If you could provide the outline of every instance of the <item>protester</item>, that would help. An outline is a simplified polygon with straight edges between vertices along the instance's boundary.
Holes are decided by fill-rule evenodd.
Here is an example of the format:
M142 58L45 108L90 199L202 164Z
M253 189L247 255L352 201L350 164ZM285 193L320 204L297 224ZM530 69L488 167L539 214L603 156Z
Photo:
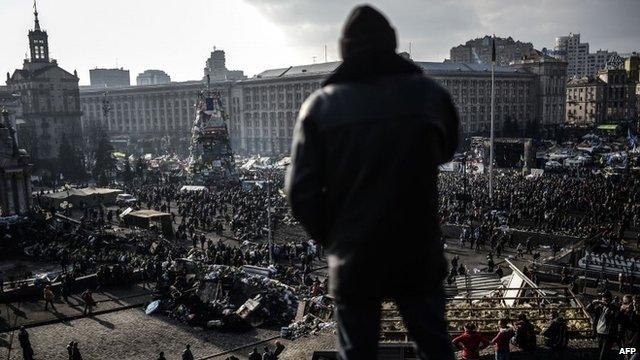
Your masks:
M248 357L248 360L262 360L262 357L258 351L256 347L254 347L252 351L250 353Z
M598 339L598 346L599 360L606 360L610 359L612 347L616 339L617 333L617 325L616 320L618 316L618 310L612 302L612 296L610 292L606 291L602 295L600 300L595 300L587 306L586 310L591 314L593 321L595 334Z
M514 340L516 345L523 350L528 351L536 349L536 337L535 330L533 325L527 318L526 314L522 313L518 315L518 319L515 325L515 335Z
M623 296L618 319L619 328L618 331L621 342L620 347L633 348L640 349L640 310L638 302L638 295L632 297L631 295L627 294Z
M54 295L54 294L51 289L51 286L48 285L44 287L43 293L43 297L45 301L45 310L48 310L48 306L49 304L54 311L55 307L53 303Z
M476 331L476 325L473 323L468 323L464 325L464 333L453 339L452 343L454 348L462 350L462 359L467 360L478 360L480 357L480 351L486 348L490 344L489 340Z
M167 360L164 354L165 353L161 351L158 356L157 359L158 360Z
M515 334L514 330L509 326L507 319L501 319L498 324L499 326L499 330L496 336L491 340L491 344L495 345L495 360L509 360L510 356L510 340Z
M418 348L418 358L454 359L444 316L444 293L442 285L448 267L443 255L437 212L437 166L452 158L458 142L458 118L450 96L440 85L424 76L418 66L395 53L397 45L395 31L381 13L365 4L355 8L346 20L340 43L343 62L325 81L322 88L308 98L302 106L294 131L291 162L287 179L287 192L293 213L313 239L328 247L329 257L330 288L336 301L339 351L342 360L376 358L381 298L388 296L394 299ZM389 239L393 239L393 246L388 246Z
M19 343L22 349L23 357L26 360L33 360L34 351L33 351L29 337L29 334L24 327L25 326L21 326L19 331L18 338Z
M187 344L185 349L183 350L182 355L182 360L194 360L194 357L191 351L190 344Z
M568 334L568 330L567 321L561 316L557 310L552 310L551 315L551 320L548 326L542 331L541 335L545 337L546 341L545 342L548 347L554 350L561 350L567 347L569 338Z
M81 354L78 346L78 342L74 342L73 344L72 355L72 359L75 360L82 360L83 358Z
M87 313L91 314L96 304L95 300L93 298L92 292L90 289L86 289L81 295L82 301L83 299L84 305L83 314L87 316Z

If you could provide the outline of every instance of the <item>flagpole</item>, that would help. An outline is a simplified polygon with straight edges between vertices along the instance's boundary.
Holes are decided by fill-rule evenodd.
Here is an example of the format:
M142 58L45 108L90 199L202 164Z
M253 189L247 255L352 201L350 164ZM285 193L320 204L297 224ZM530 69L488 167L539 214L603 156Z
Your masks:
M490 126L490 147L489 170L489 199L493 204L493 174L494 152L494 114L495 92L494 80L495 60L495 34L492 44L491 78L491 93Z

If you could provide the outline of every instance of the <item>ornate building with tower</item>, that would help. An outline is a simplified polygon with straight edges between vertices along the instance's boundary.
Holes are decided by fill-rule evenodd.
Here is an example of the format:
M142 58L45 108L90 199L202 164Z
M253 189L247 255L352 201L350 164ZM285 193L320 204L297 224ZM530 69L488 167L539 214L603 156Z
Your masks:
M54 169L56 164L52 160L57 158L62 138L66 137L74 146L81 147L81 116L79 98L78 76L76 72L70 73L58 66L57 61L49 57L48 33L40 28L37 9L35 11L34 29L30 31L28 35L30 52L30 59L25 59L22 68L14 71L12 75L7 73L7 84L12 93L17 94L22 108L22 118L17 127L17 139L20 146L25 148L31 156L36 167Z

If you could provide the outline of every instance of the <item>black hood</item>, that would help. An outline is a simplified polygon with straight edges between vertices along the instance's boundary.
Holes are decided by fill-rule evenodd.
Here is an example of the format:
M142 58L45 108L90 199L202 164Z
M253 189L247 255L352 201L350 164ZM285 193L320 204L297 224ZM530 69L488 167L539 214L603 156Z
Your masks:
M397 45L395 31L382 13L368 5L362 5L356 7L349 15L345 23L340 41L340 48L343 62L322 85L350 82L362 82L384 76L399 74L421 73L423 71L411 61L400 56L395 53Z

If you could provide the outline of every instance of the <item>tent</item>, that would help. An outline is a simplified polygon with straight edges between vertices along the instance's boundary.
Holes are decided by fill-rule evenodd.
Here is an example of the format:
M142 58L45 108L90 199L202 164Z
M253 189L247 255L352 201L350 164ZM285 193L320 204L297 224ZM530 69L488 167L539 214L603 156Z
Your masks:
M45 206L58 208L64 202L70 203L76 208L92 207L102 205L115 204L117 195L123 193L123 191L119 189L103 188L87 187L78 189L73 188L52 193L41 195Z
M160 212L153 210L140 210L136 211L130 211L122 216L124 223L128 226L134 226L142 228L148 228L155 223L159 224L163 234L168 237L173 236L173 231L171 215L172 214Z

